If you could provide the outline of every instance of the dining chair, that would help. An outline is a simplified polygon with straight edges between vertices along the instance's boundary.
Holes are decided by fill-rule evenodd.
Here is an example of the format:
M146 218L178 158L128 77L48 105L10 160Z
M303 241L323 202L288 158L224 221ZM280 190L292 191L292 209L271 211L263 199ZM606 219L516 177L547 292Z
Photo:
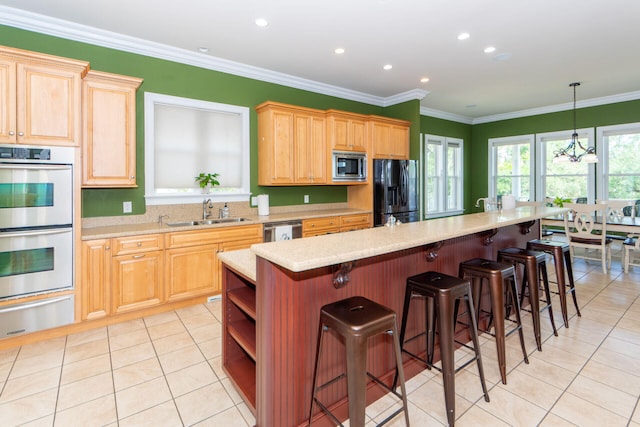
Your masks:
M634 210L635 200L597 200L596 203L606 204L608 206L607 211L607 218L609 222L620 222L624 216L633 216Z
M575 247L587 250L601 250L602 273L606 274L611 264L611 245L612 239L606 235L608 205L603 203L588 204L576 203L565 203L564 207L570 210L563 215L564 221L565 232L570 248L571 258L596 259L589 256L585 253L580 252L576 255Z
M636 261L635 262L634 257L635 253L640 253L640 235L629 234L627 238L623 243L623 262L624 272L627 273L629 272L629 267L632 265L636 266L640 266L640 260Z

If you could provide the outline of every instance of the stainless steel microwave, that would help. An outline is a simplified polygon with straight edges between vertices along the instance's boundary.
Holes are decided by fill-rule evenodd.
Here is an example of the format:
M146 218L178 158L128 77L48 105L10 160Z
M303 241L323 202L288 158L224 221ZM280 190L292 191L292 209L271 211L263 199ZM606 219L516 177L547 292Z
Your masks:
M333 181L344 181L359 182L366 181L367 177L367 157L366 153L354 152L345 152L333 151L332 162L332 177Z

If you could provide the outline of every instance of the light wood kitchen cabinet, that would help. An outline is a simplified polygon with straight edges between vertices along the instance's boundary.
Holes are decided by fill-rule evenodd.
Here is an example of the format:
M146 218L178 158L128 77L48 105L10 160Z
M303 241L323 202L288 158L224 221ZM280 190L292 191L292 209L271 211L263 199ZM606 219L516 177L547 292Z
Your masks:
M371 226L371 214L352 214L350 215L334 216L308 219L302 220L302 236L305 237L350 231L368 228Z
M294 178L296 183L302 184L306 183L311 184L322 184L327 182L326 143L325 129L326 130L325 118L323 114L302 112L304 113L295 113L295 120L294 163L295 171Z
M2 88L0 92L0 142L41 145L57 145L78 146L81 138L81 90L82 80L90 65L86 62L5 47L0 47L0 84Z
M83 122L82 160L83 158L82 187L136 187L136 92L143 79L118 75L90 70L84 79L82 88Z
M112 293L111 314L116 314L135 310L161 304L164 300L163 283L163 264L164 252L162 248L162 235L153 234L112 239L112 272L111 289Z
M219 244L208 244L166 250L165 257L167 301L186 298L204 293L211 295L220 291L217 278L217 253L219 249Z
M366 126L367 120L366 116L357 114L334 110L327 110L327 125L330 151L350 151L367 152ZM327 153L331 156L331 152Z
M271 102L267 102L255 107L258 114L258 185L278 185L321 184L326 182L326 139L324 133L325 121L323 112L306 108Z
M372 147L372 158L389 159L409 159L409 131L410 123L405 121L376 116L371 118L369 123L371 131Z
M165 236L166 254L165 259L166 271L165 276L166 282L167 302L201 295L213 295L221 293L221 265L216 254L220 251L249 248L253 243L262 243L262 225L257 224L245 226L214 228L204 230L169 233Z
M107 316L110 310L110 286L111 264L111 239L96 239L98 240L83 241L81 251L82 262L80 287L81 297L81 320L90 320Z

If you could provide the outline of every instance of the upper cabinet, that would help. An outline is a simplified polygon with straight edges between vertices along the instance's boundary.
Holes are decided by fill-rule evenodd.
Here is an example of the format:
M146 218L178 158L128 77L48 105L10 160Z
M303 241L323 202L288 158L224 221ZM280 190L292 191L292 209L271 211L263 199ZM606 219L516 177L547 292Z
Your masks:
M385 117L371 116L369 121L372 141L372 147L371 154L374 159L409 159L409 131L410 123L406 121L387 118Z
M321 111L271 102L266 102L255 108L258 114L258 185L269 185L321 184L326 183L326 155L325 116Z
M39 145L59 145L78 146L81 135L81 91L82 79L88 70L89 63L6 47L0 47L0 142Z
M367 152L367 147L366 128L367 116L334 110L327 110L327 124L329 143L331 150L342 151L348 151Z
M82 88L83 122L83 164L82 183L83 187L136 187L136 92L142 81L141 79L90 70L84 80Z

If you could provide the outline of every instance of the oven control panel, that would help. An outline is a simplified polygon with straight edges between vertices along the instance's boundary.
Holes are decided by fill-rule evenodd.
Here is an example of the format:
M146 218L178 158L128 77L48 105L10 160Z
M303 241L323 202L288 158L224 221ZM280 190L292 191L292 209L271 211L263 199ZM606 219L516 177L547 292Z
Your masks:
M0 147L0 159L5 160L51 160L51 150L48 148L38 148L16 147Z

